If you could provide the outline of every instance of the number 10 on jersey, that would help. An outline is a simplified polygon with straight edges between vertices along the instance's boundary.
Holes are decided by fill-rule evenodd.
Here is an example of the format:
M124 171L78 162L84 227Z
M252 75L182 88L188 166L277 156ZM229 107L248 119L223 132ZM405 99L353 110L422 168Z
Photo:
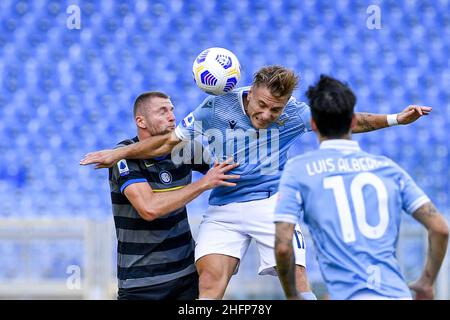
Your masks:
M326 189L332 189L336 205L339 216L340 224L344 242L349 243L356 241L355 229L352 217L349 199L352 202L356 220L356 224L361 234L370 239L377 239L383 236L387 228L389 221L388 194L386 187L381 179L372 173L368 172L364 172L356 175L352 180L350 184L350 199L345 188L344 180L342 176L338 176L328 177L323 180L323 187ZM378 207L379 221L376 226L372 226L367 223L366 208L363 192L364 186L370 186L374 188L377 199Z

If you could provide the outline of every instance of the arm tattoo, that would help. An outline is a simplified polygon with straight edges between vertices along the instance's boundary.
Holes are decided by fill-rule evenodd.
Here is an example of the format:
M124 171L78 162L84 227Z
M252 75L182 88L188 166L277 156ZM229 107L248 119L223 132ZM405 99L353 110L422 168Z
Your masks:
M416 210L417 214L421 214L425 216L426 217L432 217L438 214L438 212L435 206L431 202L427 202L429 203L426 203Z
M357 132L367 132L372 131L378 129L372 124L371 117L372 119L372 115L367 113L358 113L357 116L357 122L358 130L354 130Z

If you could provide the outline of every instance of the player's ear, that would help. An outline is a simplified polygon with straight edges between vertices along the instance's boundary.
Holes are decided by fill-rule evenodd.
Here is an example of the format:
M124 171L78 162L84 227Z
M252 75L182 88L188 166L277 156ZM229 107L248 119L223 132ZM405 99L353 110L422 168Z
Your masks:
M143 116L141 115L139 115L135 117L135 122L138 127L142 129L146 129L147 125L146 126L146 122Z
M313 118L311 118L311 125L312 131L317 132L315 133L319 133L318 130L317 126Z

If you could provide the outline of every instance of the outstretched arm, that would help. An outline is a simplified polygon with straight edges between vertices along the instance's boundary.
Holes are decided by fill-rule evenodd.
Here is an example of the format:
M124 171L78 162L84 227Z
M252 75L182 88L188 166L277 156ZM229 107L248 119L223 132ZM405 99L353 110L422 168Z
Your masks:
M229 174L225 174L236 167L240 164L230 164L230 161L226 161L220 164L215 163L214 167L209 170L206 175L199 180L188 185L178 190L165 192L155 193L147 182L134 183L124 189L124 193L132 205L143 219L149 221L162 217L175 210L181 208L197 197L203 192L218 186L224 186L235 187L236 183L226 181L232 179L239 179L240 175Z
M89 153L80 161L80 165L98 164L95 167L96 169L112 167L121 159L148 159L164 155L170 153L175 146L181 141L174 132L163 135L150 137L142 141L120 148L103 150Z
M424 106L410 105L401 112L395 115L376 114L364 113L355 113L357 124L353 129L353 133L367 132L384 128L393 125L398 124L405 125L413 122L425 115L427 115L431 112L432 108Z

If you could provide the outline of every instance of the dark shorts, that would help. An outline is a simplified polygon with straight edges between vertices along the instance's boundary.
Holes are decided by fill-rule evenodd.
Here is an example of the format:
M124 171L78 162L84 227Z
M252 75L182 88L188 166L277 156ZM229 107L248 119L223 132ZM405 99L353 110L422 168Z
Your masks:
M118 294L118 300L194 300L198 298L199 291L198 280L198 276L197 272L192 273L192 274L167 282L151 286L134 288L123 289L119 289Z

